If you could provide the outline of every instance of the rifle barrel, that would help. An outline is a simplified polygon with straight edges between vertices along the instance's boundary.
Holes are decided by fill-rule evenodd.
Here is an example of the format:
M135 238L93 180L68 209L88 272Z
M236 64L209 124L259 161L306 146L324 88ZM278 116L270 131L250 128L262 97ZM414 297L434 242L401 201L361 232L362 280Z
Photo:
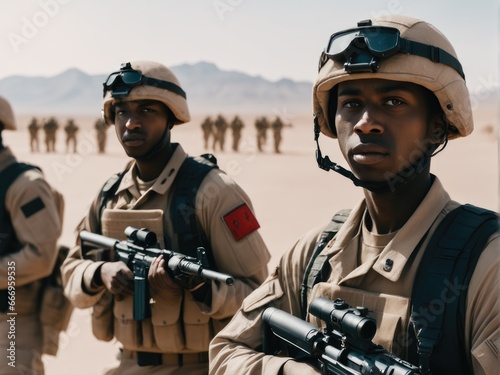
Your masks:
M87 231L84 230L80 232L80 238L82 242L89 242L97 245L101 247L110 249L114 249L116 245L119 241L118 240L101 235Z

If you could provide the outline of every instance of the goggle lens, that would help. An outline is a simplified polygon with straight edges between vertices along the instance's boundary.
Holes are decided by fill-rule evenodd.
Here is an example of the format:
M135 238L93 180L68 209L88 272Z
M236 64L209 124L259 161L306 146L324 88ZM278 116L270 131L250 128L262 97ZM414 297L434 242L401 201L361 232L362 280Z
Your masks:
M362 48L366 46L370 51L376 55L385 56L390 53L396 53L399 49L399 32L397 29L384 27L363 27L361 28L353 29L332 35L325 51L328 56L335 57L339 57L344 53L348 52L349 48Z
M110 88L114 85L118 83L116 78L120 78L122 83L129 85L136 85L142 82L142 74L136 71L126 71L124 72L115 72L111 74L108 78L105 83L106 88Z
M123 82L124 83L130 85L136 85L142 82L142 74L136 71L126 71L121 73L121 78Z

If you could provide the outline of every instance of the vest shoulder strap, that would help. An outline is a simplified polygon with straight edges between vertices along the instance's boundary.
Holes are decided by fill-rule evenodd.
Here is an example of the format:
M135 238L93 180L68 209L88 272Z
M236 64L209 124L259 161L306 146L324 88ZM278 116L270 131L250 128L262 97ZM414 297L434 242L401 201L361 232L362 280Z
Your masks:
M302 317L304 320L307 314L308 294L315 284L326 279L329 267L326 256L321 254L324 248L337 233L345 222L351 211L350 209L344 209L335 214L322 232L317 242L314 250L309 261L305 271L301 288Z
M118 188L123 177L128 169L117 173L111 176L103 186L101 190L100 197L100 201L97 218L97 224L96 233L101 234L102 232L102 215L105 208L108 200L113 196Z
M200 228L196 215L195 203L197 194L201 184L204 179L211 170L218 168L215 156L211 154L202 154L204 155L193 157L187 157L179 170L175 180L175 185L170 206L170 210L169 214L172 221L174 231L177 235L179 246L182 248L177 251L189 256L196 257L198 247L205 247L212 268L214 267L213 258L207 237Z
M15 162L4 169L0 171L0 197L4 197L7 191L10 186L17 178L20 175L26 171L33 169L37 169L41 171L39 167L28 163L20 162ZM4 202L4 199L1 200Z
M458 207L447 215L440 224L431 238L418 269L413 288L410 334L416 334L417 348L409 347L410 360L419 365L424 372L430 370L433 374L446 373L463 374L472 373L466 360L468 356L464 347L464 336L466 301L468 286L478 260L491 235L499 230L499 217L495 212L467 204Z

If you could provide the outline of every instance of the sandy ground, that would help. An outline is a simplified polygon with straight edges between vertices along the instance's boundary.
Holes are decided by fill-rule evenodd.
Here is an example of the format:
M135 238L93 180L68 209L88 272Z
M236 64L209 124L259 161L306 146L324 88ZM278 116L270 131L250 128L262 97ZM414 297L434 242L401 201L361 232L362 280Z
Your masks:
M252 115L244 118L246 125L239 154L230 150L230 136L226 144L226 152L216 152L220 167L235 179L250 195L261 227L260 231L272 254L270 269L274 266L282 253L291 247L300 234L313 227L324 225L337 210L352 207L362 196L362 192L348 180L332 172L325 172L316 167L311 117L287 114L286 122L293 123L292 127L283 130L282 154L274 154L270 139L264 153L257 152ZM31 153L28 144L28 134L24 127L30 118L20 119L21 129L16 132L4 132L4 143L14 149L19 159L38 164L43 168L49 181L64 194L66 202L65 225L61 243L72 244L75 239L74 228L97 192L110 175L122 169L127 160L115 137L113 128L109 129L107 154L97 154L95 134L92 128L94 118L82 117L75 120L80 126L78 154L66 153L63 132L59 132L57 153L47 154L43 145L41 153ZM499 207L498 176L498 141L492 126L484 121L469 138L451 141L446 149L433 160L432 170L440 179L452 197L459 202L475 204L498 211ZM90 332L90 310L75 310L68 331L61 335L61 343L58 357L45 357L46 375L87 374L101 374L116 363L117 343L108 343L97 341ZM173 141L182 143L185 149L193 156L204 152L200 127L201 118L195 118L191 123L173 128ZM329 154L332 160L343 163L335 141L322 136L320 140L324 154Z

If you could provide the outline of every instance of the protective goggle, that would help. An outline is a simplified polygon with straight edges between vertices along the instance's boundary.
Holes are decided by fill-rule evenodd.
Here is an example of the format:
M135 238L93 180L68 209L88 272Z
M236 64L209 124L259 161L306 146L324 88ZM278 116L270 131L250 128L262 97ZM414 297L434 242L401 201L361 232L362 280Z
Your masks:
M171 91L185 98L186 98L186 94L183 89L174 83L145 76L138 71L133 69L130 63L125 63L121 65L120 71L111 73L103 84L103 97L105 96L107 91L111 91L111 96L115 98L124 97L128 96L133 88L142 85L152 86Z
M371 26L371 21L362 21L357 25L361 27L346 30L336 33L331 36L327 46L320 60L320 69L325 64L328 59L345 61L344 67L348 73L365 72L367 71L376 72L379 66L379 60L388 58L400 52L419 56L427 58L432 61L448 65L454 69L465 79L462 67L459 61L453 56L441 48L402 38L398 29L389 27L377 26Z

